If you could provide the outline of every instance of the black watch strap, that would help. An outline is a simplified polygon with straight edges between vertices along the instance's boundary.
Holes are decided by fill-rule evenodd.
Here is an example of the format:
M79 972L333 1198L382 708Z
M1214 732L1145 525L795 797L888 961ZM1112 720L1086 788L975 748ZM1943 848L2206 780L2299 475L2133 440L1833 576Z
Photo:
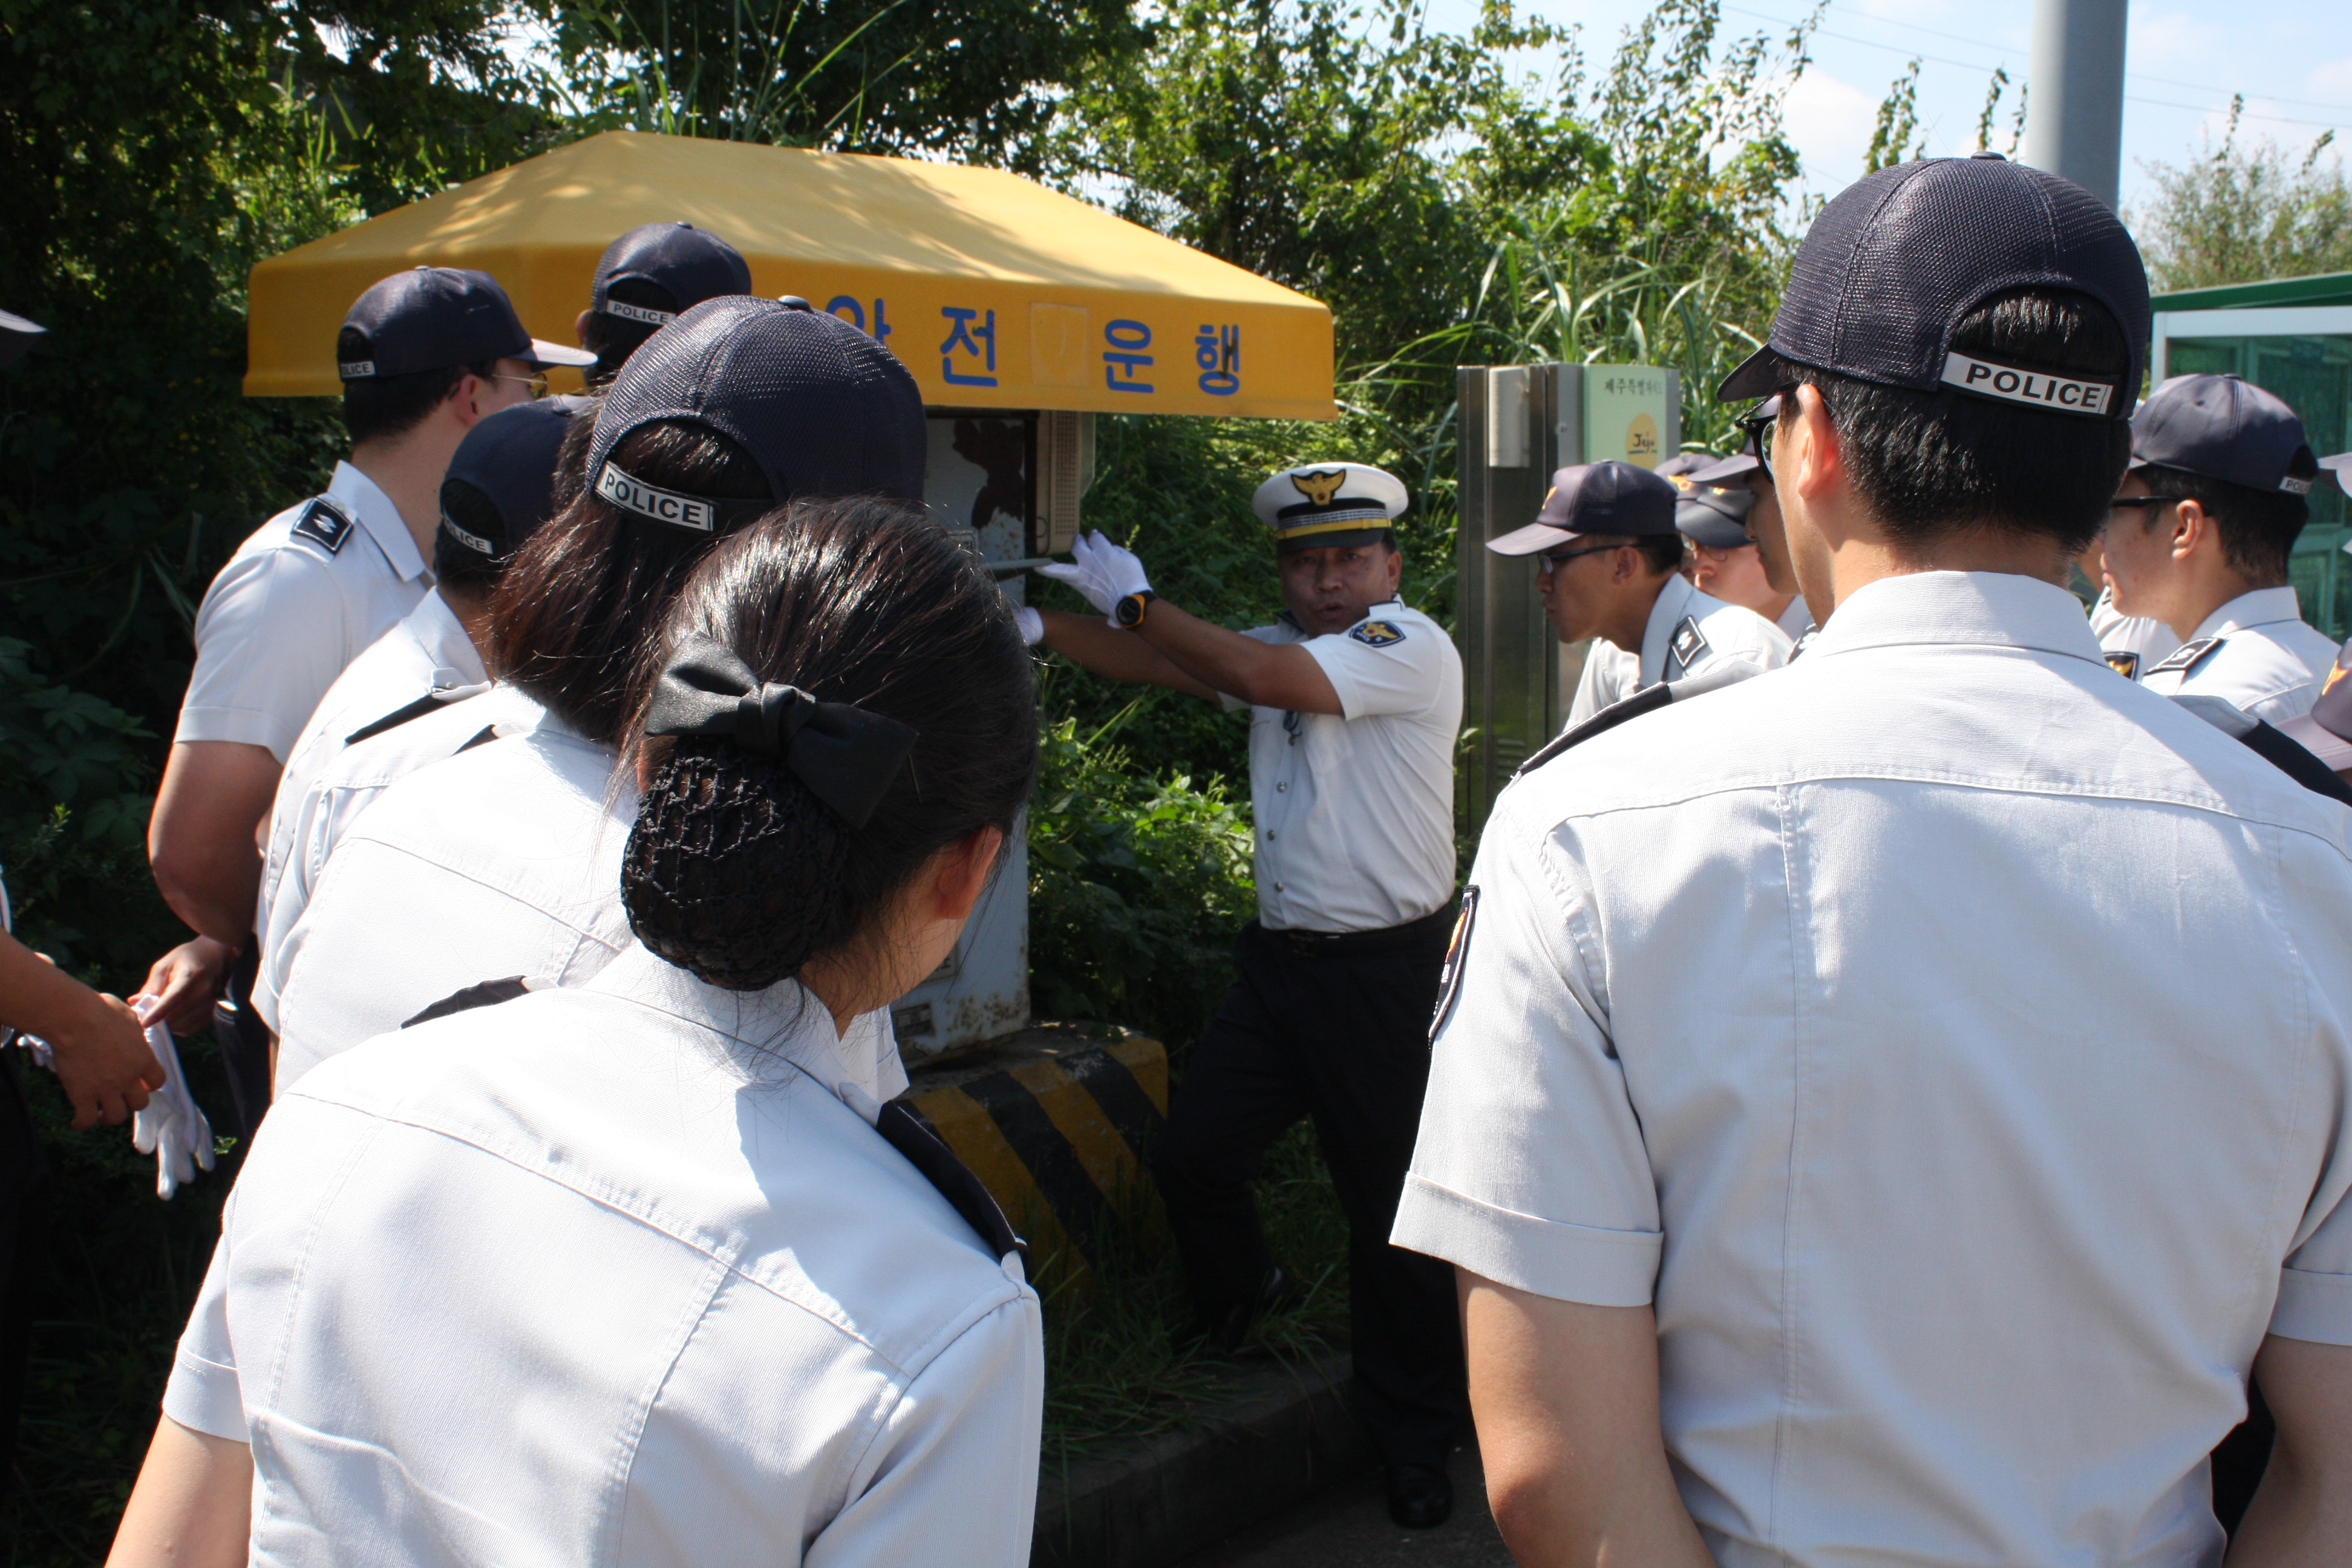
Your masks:
M1159 597L1151 589L1146 589L1123 596L1116 604L1115 614L1118 626L1126 629L1134 629L1139 626L1145 619L1150 605Z

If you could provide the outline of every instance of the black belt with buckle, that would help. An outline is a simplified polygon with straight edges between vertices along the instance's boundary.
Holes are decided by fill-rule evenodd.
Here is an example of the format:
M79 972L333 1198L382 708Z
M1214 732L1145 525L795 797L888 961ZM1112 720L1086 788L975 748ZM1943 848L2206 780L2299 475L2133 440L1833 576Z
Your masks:
M1301 957L1331 957L1410 947L1434 935L1448 932L1455 912L1451 897L1446 904L1425 917L1393 927L1363 931L1333 933L1295 929L1271 930L1259 926L1260 933Z

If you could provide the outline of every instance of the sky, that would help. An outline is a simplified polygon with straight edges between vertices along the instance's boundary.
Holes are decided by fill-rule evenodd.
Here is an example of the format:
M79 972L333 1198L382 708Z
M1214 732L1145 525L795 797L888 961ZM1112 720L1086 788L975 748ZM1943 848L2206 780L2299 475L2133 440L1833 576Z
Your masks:
M2220 141L2232 91L2246 95L2245 133L2270 137L2299 153L2329 127L2352 132L2352 12L2341 0L2240 0L2200 6L2150 0L2129 10L2121 190L2126 210L2151 192L2143 164L2184 162L2196 155L2203 133ZM2026 80L2033 0L1832 0L1821 19L1811 62L1790 96L1786 125L1802 158L1808 193L1830 195L1860 175L1881 100L1914 57L1921 58L1920 116L1930 155L1971 152L1990 76L2004 65L2013 84ZM1589 70L1605 66L1622 29L1649 9L1643 0L1520 0L1520 12L1580 26ZM1725 0L1725 30L1765 30L1777 38L1805 12L1804 0ZM1477 0L1429 0L1432 26L1464 32L1476 20ZM2013 85L2004 104L1993 145L2006 151Z

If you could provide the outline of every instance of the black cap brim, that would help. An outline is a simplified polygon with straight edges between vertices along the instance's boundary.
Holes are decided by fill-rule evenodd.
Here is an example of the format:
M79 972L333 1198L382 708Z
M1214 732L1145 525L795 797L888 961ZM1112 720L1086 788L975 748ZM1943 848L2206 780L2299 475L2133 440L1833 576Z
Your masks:
M1745 402L1769 397L1782 390L1775 370L1780 356L1768 343L1745 359L1719 385L1716 395L1718 402ZM1698 474L1688 476L1696 482L1703 482Z
M1717 550L1726 550L1741 547L1752 543L1744 526L1713 508L1698 502L1685 501L1676 508L1676 529L1692 542Z
M1729 458L1715 465L1686 476L1695 486L1699 485L1726 488L1735 483L1744 483L1747 476L1759 469L1762 465L1754 455L1740 453Z

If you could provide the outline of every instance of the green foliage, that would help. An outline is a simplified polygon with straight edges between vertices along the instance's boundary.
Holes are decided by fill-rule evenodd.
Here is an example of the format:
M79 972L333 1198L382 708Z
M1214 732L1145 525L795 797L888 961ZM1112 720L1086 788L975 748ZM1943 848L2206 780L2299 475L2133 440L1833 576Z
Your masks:
M1878 110L1873 137L1864 155L1864 174L1925 157L1926 143L1918 121L1916 98L1922 61L1914 58L1904 75L1895 79ZM1979 135L1993 109L1990 102L1979 123Z
M557 57L570 63L572 115L587 129L621 125L649 131L861 152L916 153L1027 168L1064 91L1135 48L1146 35L1124 0L959 0L924 5L898 0L866 5L803 5L800 0L535 0L553 22Z
M2221 144L2206 143L2202 155L2178 165L2159 163L2146 167L2155 193L2130 218L2147 260L2152 286L2162 291L2352 270L2352 185L2339 159L2323 159L2336 139L2334 131L2323 132L2299 159L2266 137L2249 144L2239 140L2242 98L2235 96Z
M1032 997L1044 1016L1115 1020L1179 1046L1198 1036L1231 975L1229 950L1235 932L1254 910L1251 827L1223 779L1143 774L1114 741L1131 707L1108 724L1086 732L1069 717L1049 726L1043 739L1040 784L1030 813Z

